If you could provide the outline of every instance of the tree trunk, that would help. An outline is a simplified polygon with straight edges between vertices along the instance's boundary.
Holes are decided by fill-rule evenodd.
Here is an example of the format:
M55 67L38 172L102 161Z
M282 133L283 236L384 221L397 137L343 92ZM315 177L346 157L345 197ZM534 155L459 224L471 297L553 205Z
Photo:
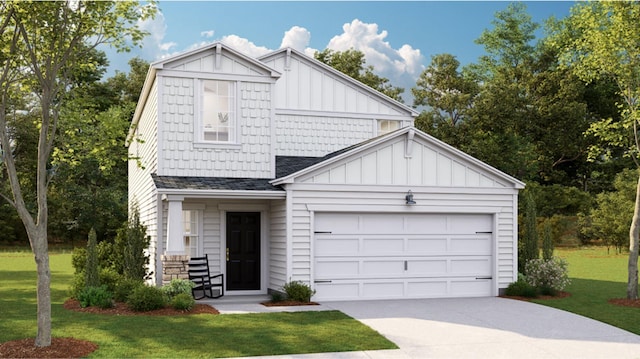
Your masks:
M48 244L46 236L46 231L38 230L36 236L32 241L32 247L35 257L37 272L37 333L35 343L35 347L46 347L51 345L51 292L50 288L51 276L48 251Z
M638 299L638 265L640 222L640 178L639 176L636 194L634 213L630 230L630 237L628 271L627 296L628 299Z

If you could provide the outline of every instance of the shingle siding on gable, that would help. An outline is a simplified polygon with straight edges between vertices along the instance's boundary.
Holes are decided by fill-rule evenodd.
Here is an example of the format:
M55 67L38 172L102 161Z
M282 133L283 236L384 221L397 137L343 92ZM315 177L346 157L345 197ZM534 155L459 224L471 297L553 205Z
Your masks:
M352 118L334 118L327 116L280 115L276 116L276 155L283 156L306 156L319 157L355 144L373 137L376 123L372 119Z
M271 85L263 83L238 82L238 122L237 147L209 145L199 146L197 142L196 130L197 103L195 99L198 80L194 79L161 76L163 91L162 133L161 138L163 145L162 153L164 167L159 171L159 175L188 176L241 177L266 178L272 177L271 136Z

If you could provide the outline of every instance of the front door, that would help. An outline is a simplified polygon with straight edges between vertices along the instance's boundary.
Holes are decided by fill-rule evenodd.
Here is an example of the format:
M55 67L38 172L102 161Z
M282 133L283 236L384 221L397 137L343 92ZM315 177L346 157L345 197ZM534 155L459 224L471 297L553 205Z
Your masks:
M260 261L261 257L260 248L261 248L260 237L260 212L228 212L226 221L227 265L227 290L231 291L238 290L259 290L261 281L260 269L261 265Z

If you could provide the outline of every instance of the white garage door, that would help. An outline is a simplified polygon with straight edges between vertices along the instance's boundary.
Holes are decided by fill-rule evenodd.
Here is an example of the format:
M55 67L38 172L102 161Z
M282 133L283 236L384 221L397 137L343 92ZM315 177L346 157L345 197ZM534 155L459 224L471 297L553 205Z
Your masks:
M492 296L493 250L493 216L483 214L385 214L315 213L314 268L315 300L339 300L362 299L458 297Z

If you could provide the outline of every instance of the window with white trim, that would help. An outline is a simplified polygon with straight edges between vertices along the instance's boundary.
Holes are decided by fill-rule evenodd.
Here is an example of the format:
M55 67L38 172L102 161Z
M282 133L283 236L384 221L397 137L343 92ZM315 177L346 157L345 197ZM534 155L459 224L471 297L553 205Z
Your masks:
M236 135L236 114L235 83L230 81L214 80L201 80L201 91L200 136L201 140L205 142L234 143Z
M195 257L199 256L200 252L199 219L199 212L195 210L183 210L183 236L185 253L191 257Z
M400 121L390 120L379 120L377 121L378 125L378 135L383 135L391 132L396 130L400 128Z

